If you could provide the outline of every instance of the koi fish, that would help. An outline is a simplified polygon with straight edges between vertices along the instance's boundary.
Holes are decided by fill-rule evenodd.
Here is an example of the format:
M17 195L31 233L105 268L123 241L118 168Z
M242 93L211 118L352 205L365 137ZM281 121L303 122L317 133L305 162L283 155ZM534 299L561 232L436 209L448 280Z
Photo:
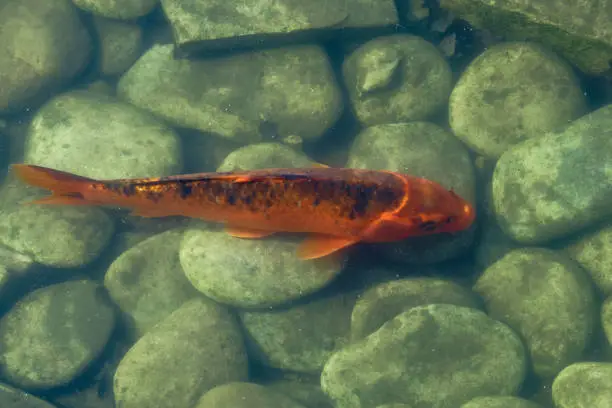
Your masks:
M50 190L52 195L36 200L31 203L62 205L91 205L119 207L132 209L132 214L145 217L183 216L223 223L228 234L241 238L261 238L279 232L312 234L298 247L298 258L313 259L329 255L360 242L376 243L397 241L410 237L461 231L469 227L476 217L473 206L453 192L432 181L395 172L326 167L274 169L246 171L189 174L158 178L96 180L57 170L33 165L13 164L13 168L18 178L30 185Z

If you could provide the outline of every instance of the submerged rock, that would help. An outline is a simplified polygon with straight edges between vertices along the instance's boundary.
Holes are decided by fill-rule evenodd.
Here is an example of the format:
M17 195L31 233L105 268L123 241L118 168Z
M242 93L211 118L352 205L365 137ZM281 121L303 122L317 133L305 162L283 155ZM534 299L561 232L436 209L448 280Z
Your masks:
M361 339L376 331L385 323L401 313L414 307L441 303L467 307L478 308L479 306L475 295L461 286L450 281L430 278L412 278L389 281L379 284L368 289L360 295L352 312L351 321L351 337L353 341Z
M15 305L0 321L0 366L3 375L13 383L25 389L45 389L65 385L82 373L100 354L106 345L114 328L115 321L113 308L98 284L92 281L81 280L62 283L39 289L29 294Z
M612 363L604 362L581 362L566 367L555 379L552 386L552 394L555 407L560 408L589 407L590 408L608 408L612 399Z
M245 408L305 408L304 406L288 397L257 384L242 382L230 382L215 388L204 394L195 407L196 408L216 408L220 407Z
M73 0L74 4L78 7L92 14L114 19L118 19L129 20L144 16L154 10L160 0L124 0L120 1L112 0Z
M581 358L591 338L596 316L594 292L587 274L575 263L565 255L551 250L533 248L513 250L486 269L474 286L474 290L483 297L487 311L490 316L507 324L522 336L527 347L535 374L546 379L552 378L563 368Z
M121 97L177 126L199 130L241 144L261 142L264 135L263 128L274 128L278 137L282 138L296 133L306 141L315 141L337 120L343 109L342 97L327 56L322 48L311 45L288 47L262 51L242 53L226 57L197 60L174 59L172 45L154 45L122 76L118 84L118 93Z
M142 50L143 42L143 31L140 25L134 23L121 21L99 17L93 20L99 39L98 69L101 75L109 76L122 74L137 60Z
M186 278L181 267L178 254L181 239L183 235L182 230L171 230L153 236L131 247L114 260L108 269L104 278L104 284L111 297L125 315L126 325L133 336L137 338L141 336L157 323L169 315L186 301L198 295L198 293Z
M245 146L235 150L227 155L217 169L218 172L245 170L251 170L267 168L291 168L310 167L315 162L303 153L279 143L259 143Z
M55 97L46 103L34 116L27 136L24 161L30 163L76 173L82 176L107 179L138 177L151 177L171 175L181 171L181 147L178 135L161 121L129 104L112 97L90 91L72 91Z
M540 137L550 131L562 130L572 121L587 112L586 99L571 66L551 52L536 44L515 42L499 44L489 48L472 61L463 73L452 91L449 104L449 121L454 134L462 140L475 151L489 158L496 158L513 146L527 139Z
M88 63L92 54L92 39L70 0L4 0L0 7L0 26L3 30L0 34L0 76L2 83L0 90L0 113L15 113L31 104L39 104L48 98L50 93L64 86L82 71Z
M459 408L542 408L541 405L531 401L511 396L499 396L495 397L478 397L463 405Z
M234 316L225 308L210 300L200 297L186 302L140 338L125 355L117 367L114 377L114 392L116 405L125 408L157 408L161 406L177 408L193 408L200 396L216 386L234 381L244 381L247 377L247 358L240 329Z
M448 64L433 44L415 36L401 34L397 35L379 37L364 44L347 57L343 65L343 73L353 108L358 120L365 125L373 125L424 120L430 117L446 104L452 88L452 73Z
M552 0L533 2L521 0L440 0L440 6L451 11L458 17L467 21L476 28L488 30L495 35L499 35L509 40L532 41L543 44L561 54L585 72L596 75L604 73L610 69L610 60L612 60L612 10L605 1L580 0L569 2L565 0Z
M492 179L492 199L497 220L506 234L524 244L540 244L575 233L586 227L604 219L612 214L612 188L609 165L612 161L612 105L607 105L576 120L564 130L524 141L502 155L497 162Z
M181 264L187 277L198 291L221 303L244 308L262 307L279 305L315 292L330 283L342 271L342 263L334 257L327 257L310 261L301 261L295 254L299 240L283 237L271 237L254 240L234 238L223 231L192 228L187 230L182 241L179 254Z
M388 321L377 331L337 352L326 362L321 378L322 388L334 401L338 408L368 408L390 403L402 403L410 406L426 408L454 408L476 396L513 394L519 391L526 372L526 357L524 348L519 337L507 326L490 318L480 311L452 305L433 304L413 308Z
M84 266L94 261L108 245L115 230L113 220L102 210L97 207L25 205L24 203L48 194L39 189L26 186L12 177L5 182L0 191L0 242L11 251L1 251L0 255L8 258L7 266L25 271L31 261L57 268L71 268ZM19 269L21 265L24 269Z
M582 237L566 248L566 252L588 272L591 278L601 292L606 295L612 295L612 227L607 227Z
M348 343L350 324L350 316L356 296L350 295L337 295L311 301L305 304L296 305L284 310L260 311L246 311L241 314L241 320L245 328L252 351L250 356L269 366L293 372L302 372L318 374L326 361L333 352Z
M315 42L323 37L329 38L340 35L349 37L353 31L392 26L398 23L397 12L393 0L311 0L307 2L280 0L272 2L265 0L251 0L247 2L227 2L223 0L192 1L176 0L161 0L161 6L172 27L175 41L180 50L187 53L209 52L253 48L272 48L280 45L301 42Z
M55 406L45 401L23 391L12 387L8 385L0 383L0 406L8 408L55 408Z

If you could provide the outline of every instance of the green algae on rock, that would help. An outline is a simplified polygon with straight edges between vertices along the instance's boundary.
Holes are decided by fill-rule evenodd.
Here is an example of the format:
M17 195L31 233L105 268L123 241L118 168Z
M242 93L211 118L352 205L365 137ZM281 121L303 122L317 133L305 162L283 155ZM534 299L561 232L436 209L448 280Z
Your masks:
M397 12L393 0L311 0L307 1L279 0L271 2L267 0L251 0L247 2L229 2L222 0L161 0L161 6L172 28L175 42L181 51L188 53L208 52L221 50L271 47L286 44L301 42L314 42L323 36L329 37L342 34L344 28L349 34L354 30L392 26L398 23Z
M92 54L92 39L70 0L7 0L1 2L0 11L0 75L3 81L0 90L0 113L13 113L33 104L37 105L47 99L50 93L59 89L79 74L89 62Z
M505 234L499 226L493 216L486 216L480 217L480 231L479 244L475 247L474 260L477 270L482 271L501 258L511 250L518 248L522 246Z
M486 269L474 286L474 290L484 298L486 310L490 316L507 324L522 336L526 344L535 374L546 379L554 377L561 369L580 359L589 344L595 324L596 315L594 291L588 276L582 268L563 253L539 248L513 250Z
M102 209L94 207L54 207L38 205L24 205L24 203L48 194L38 189L28 187L17 181L11 174L0 190L0 243L16 253L12 255L7 250L3 253L12 267L27 267L28 258L40 264L56 268L71 268L85 266L95 260L109 244L115 230L114 222Z
M10 385L0 383L0 406L7 408L57 408L48 402L38 398L19 389L8 386Z
M190 228L185 233L179 252L180 262L187 277L196 289L208 297L221 303L244 308L255 308L279 305L308 295L326 286L342 271L342 262L331 257L308 261L299 260L295 253L300 240L274 236L259 240L238 239L229 235L225 232L200 228Z
M266 388L285 395L302 404L307 408L334 408L332 402L322 391L319 384L313 380L314 381L305 381L298 377L297 379L288 378L269 381L264 384Z
M498 44L490 47L471 62L459 79L451 94L449 105L449 121L454 134L478 153L489 158L496 158L513 146L527 139L539 137L550 131L556 131L564 128L572 121L586 113L586 99L571 66L551 52L536 44L515 42Z
M198 293L186 278L180 264L178 253L183 231L179 229L164 232L153 236L128 249L115 259L108 269L104 278L104 284L113 300L125 315L126 325L136 339L141 336L157 323L169 315L186 301L198 295Z
M373 125L424 120L430 117L445 105L452 88L452 72L447 62L434 45L416 36L401 34L379 37L364 44L347 57L343 64L343 72L353 109L359 121L366 126Z
M566 236L604 219L612 214L612 186L609 165L612 161L612 105L607 105L574 121L563 131L524 141L503 154L497 162L492 179L492 198L497 220L506 234L520 243L535 245Z
M114 376L114 392L116 405L125 408L156 408L160 407L187 408L194 407L200 396L216 386L233 381L243 381L247 379L248 364L242 336L238 323L233 314L224 307L204 297L199 297L188 301L148 331L132 346L119 363Z
M383 324L401 313L414 307L430 304L450 304L478 309L479 305L475 295L454 282L430 278L410 278L385 282L371 287L362 293L356 303L351 315L351 340L355 341L363 338L379 329Z
M485 396L483 397L478 397L463 405L459 408L542 408L542 406L534 402L513 396L492 396L494 397Z
M525 349L518 335L504 324L490 318L482 312L471 308L440 304L414 307L398 315L384 324L377 331L333 354L325 365L321 378L322 388L334 401L338 408L368 408L390 403L403 403L410 406L433 408L454 408L476 396L493 395L511 395L517 393L524 380L526 372L526 360Z
M219 172L245 170L251 170L269 168L292 168L309 167L313 165L314 161L304 154L283 144L277 143L259 143L245 146L237 149L228 154L216 170Z
M586 73L598 75L609 71L612 58L612 10L606 1L580 0L573 1L561 0L532 1L518 0L440 0L440 6L451 11L455 15L467 21L475 27L488 30L509 40L532 41L546 45L561 54Z
M471 202L475 202L475 172L468 150L453 134L434 124L426 122L408 122L377 125L365 128L356 137L350 149L346 167L379 170L391 170L427 178L454 190L458 195ZM437 235L405 240L401 242L377 245L377 249L388 258L401 263L433 263L452 258L463 252L471 245L475 227L454 235Z
M85 370L100 354L106 345L114 328L115 321L113 308L98 284L92 281L81 280L61 283L35 290L19 301L0 321L0 366L3 375L13 383L25 389L46 389L65 385L73 380Z
M194 408L218 408L222 407L241 408L306 408L296 401L281 393L276 392L258 384L243 382L229 382L212 389L202 396Z
M580 264L588 273L601 292L606 295L612 295L612 227L607 227L602 229L581 237L575 242L565 248L570 257Z
M325 362L333 352L348 343L350 324L350 315L357 295L337 295L313 300L305 304L295 305L290 308L281 310L244 311L240 314L241 320L247 335L247 345L251 346L251 357L269 366L293 372L302 372L316 374L320 372Z
M118 95L132 103L177 126L199 130L241 144L255 143L262 141L264 124L273 125L279 138L298 133L305 141L314 141L336 122L343 109L341 92L335 78L327 55L321 47L308 45L242 53L231 56L198 60L174 59L172 45L154 45L122 76L118 84Z
M142 52L143 40L143 30L140 25L130 22L121 21L99 17L93 19L95 28L99 38L99 46L97 68L101 75L106 76L119 75L126 71L138 58Z
M601 324L605 335L608 342L608 344L612 345L612 296L608 296L603 303L601 310Z
M160 0L123 0L119 1L115 0L72 0L75 5L83 10L98 16L121 20L130 20L144 16L154 10Z
M385 404L376 406L376 408L413 408L411 405L399 403L392 403L390 404Z
M162 122L149 114L129 104L112 97L88 91L72 91L52 98L37 112L32 120L27 137L25 149L25 162L79 174L87 177L109 179L121 178L166 176L178 173L182 167L180 141L177 134Z
M555 379L552 385L552 394L555 407L560 408L589 407L587 408L609 408L612 400L612 363L606 362L581 362L570 365L563 369Z

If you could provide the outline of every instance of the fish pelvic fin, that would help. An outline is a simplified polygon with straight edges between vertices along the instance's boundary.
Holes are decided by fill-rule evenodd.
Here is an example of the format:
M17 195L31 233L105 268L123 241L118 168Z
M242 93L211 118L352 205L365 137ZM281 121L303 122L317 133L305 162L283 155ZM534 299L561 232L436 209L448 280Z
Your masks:
M297 255L300 260L308 260L320 258L330 255L350 246L357 243L358 239L351 238L339 237L327 235L320 235L319 234L310 236L303 241L297 249Z
M254 239L263 238L274 234L274 231L267 231L248 228L239 227L235 227L228 224L225 228L226 233L233 237L247 239Z
M23 164L12 164L12 169L15 173L18 179L29 185L51 191L52 195L31 201L27 204L71 205L90 205L94 204L86 200L82 193L90 183L95 182L95 180L65 172L40 166Z

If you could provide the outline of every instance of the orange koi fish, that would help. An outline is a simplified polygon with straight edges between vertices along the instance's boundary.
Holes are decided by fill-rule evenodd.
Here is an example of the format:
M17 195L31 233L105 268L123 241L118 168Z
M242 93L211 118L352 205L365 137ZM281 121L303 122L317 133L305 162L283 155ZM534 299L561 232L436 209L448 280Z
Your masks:
M312 233L299 247L298 256L302 259L314 259L328 255L359 242L391 242L411 237L464 230L472 224L476 213L471 204L433 181L393 172L340 168L319 167L304 169L272 169L218 173L204 173L155 178L97 180L35 165L15 164L13 168L19 178L28 184L50 190L52 195L32 202L43 204L96 205L131 208L135 215L147 217L183 216L224 223L228 233L239 238L261 238L277 232Z

